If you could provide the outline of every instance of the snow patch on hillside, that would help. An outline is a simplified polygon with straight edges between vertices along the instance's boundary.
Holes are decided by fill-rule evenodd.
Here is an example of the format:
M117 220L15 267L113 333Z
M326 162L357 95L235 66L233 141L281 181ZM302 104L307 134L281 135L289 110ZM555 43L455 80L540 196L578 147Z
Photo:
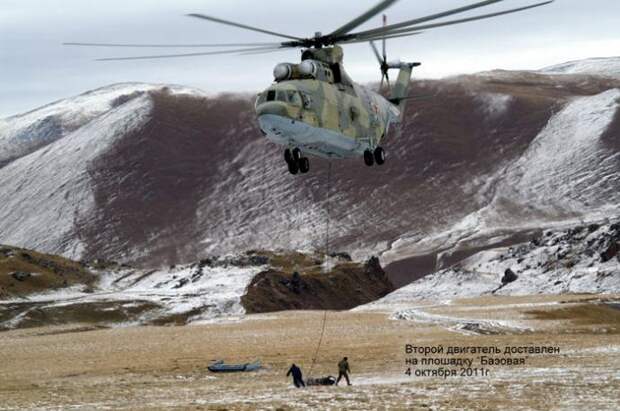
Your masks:
M588 74L615 77L620 77L620 57L609 57L607 58L595 58L573 61L547 67L540 70L541 73L550 74Z
M608 204L615 205L620 204L620 193L613 189L620 180L618 173L620 158L618 153L608 151L601 143L600 138L612 122L620 104L620 89L612 89L595 96L578 98L552 117L549 122L517 162L509 167L503 178L506 184L502 184L496 198L506 197L521 202L526 206L534 205L543 209L564 206L567 210L577 213L588 208L588 199L593 197L592 192L605 192L609 193Z
M218 173L221 178L209 196L204 199L198 208L198 220L208 219L219 222L209 226L208 235L202 241L207 252L214 254L226 253L239 247L254 248L258 245L263 248L272 249L284 248L309 252L324 245L324 236L320 233L324 232L326 212L322 203L306 196L299 186L299 180L291 179L287 171L279 165L271 165L270 152L264 149L265 140L255 140L239 149L239 153L232 161L220 163ZM290 207L274 207L274 204L290 204L290 198L296 199ZM338 194L332 197L331 201L338 202ZM233 184L236 190L229 190ZM239 173L244 177L239 181Z
M214 264L209 266L204 262L155 270L120 269L99 272L100 278L92 291L79 286L52 291L36 295L29 295L27 299L13 299L0 301L0 304L21 304L32 305L31 310L44 312L62 307L69 308L75 305L81 311L86 304L101 312L112 310L120 310L150 304L149 309L125 323L111 322L106 325L117 326L175 322L175 317L179 317L179 323L191 323L238 320L246 313L240 301L253 277L268 267L261 265L242 266ZM24 311L0 324L0 328L16 328L27 319L29 311Z
M149 300L162 306L166 314L173 314L194 313L190 319L192 321L219 319L223 317L239 317L246 313L239 300L254 276L266 268L262 266L252 267L203 267L194 264L167 269L161 269L150 273L134 272L129 275L124 275L119 279L119 275L108 275L103 278L99 287L110 292L103 295L104 299L128 300Z
M475 95L475 99L481 106L483 111L488 118L495 118L502 115L507 111L511 103L515 99L511 95L496 93L481 93Z

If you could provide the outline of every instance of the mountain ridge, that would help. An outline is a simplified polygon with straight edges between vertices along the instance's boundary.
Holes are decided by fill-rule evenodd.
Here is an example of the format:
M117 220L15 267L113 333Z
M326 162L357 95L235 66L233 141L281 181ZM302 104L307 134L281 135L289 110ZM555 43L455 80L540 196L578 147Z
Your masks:
M210 255L255 248L312 250L324 248L327 207L325 189L327 162L314 158L309 175L292 177L286 173L280 148L268 143L260 134L254 118L252 103L246 95L210 96L201 91L181 86L148 85L131 83L111 86L80 95L77 103L67 99L41 108L42 117L33 119L38 110L1 120L0 138L0 190L6 200L0 207L0 242L77 258L105 258L153 266L186 262ZM410 271L404 260L422 258L430 271L450 254L467 256L467 249L490 247L532 227L552 227L617 214L619 146L618 79L598 75L503 71L412 82L415 93L434 97L409 104L400 135L387 136L388 163L382 167L366 168L360 160L333 162L330 247L349 251L357 260L379 252L384 263L403 263L402 272ZM578 171L549 165L555 148L569 150L559 167L585 156ZM12 145L19 133L35 139L36 123L51 118L40 142ZM562 140L565 136L582 145L572 151ZM596 126L587 138L580 126L590 122Z

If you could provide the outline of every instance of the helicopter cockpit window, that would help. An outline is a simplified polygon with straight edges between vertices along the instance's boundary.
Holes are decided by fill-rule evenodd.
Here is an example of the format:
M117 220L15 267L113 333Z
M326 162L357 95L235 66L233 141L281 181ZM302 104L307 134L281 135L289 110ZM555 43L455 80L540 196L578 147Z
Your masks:
M276 93L276 100L284 102L288 102L288 98L287 91L283 90L278 90Z
M275 90L271 90L267 91L267 96L266 101L274 101L276 96L276 94Z
M299 107L303 106L302 105L301 97L300 96L297 92L293 90L288 90L287 93L288 102L293 105Z
M307 109L310 109L312 106L312 101L311 97L307 94L306 93L302 93L301 95L303 102L303 107Z
M259 94L258 95L255 104L257 106L265 102L266 100L266 93L261 93Z

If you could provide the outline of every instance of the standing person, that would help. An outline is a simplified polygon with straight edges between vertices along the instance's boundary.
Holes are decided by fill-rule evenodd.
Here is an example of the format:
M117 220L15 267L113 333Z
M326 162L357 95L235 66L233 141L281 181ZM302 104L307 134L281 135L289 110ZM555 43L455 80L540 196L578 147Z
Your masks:
M302 376L302 372L300 368L293 363L288 371L286 375L287 377L292 374L294 386L298 388L305 387L304 380L303 382Z
M347 385L351 385L348 374L349 373L351 372L349 366L347 357L344 357L338 364L339 373L338 377L336 381L337 386L342 377L346 378L347 384Z

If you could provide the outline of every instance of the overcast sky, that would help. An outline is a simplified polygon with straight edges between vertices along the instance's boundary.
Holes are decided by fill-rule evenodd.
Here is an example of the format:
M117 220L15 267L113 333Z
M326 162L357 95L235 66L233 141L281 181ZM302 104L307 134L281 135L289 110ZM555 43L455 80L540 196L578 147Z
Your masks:
M116 49L65 47L60 43L70 41L95 42L148 42L152 43L249 42L278 41L279 38L187 17L183 14L194 12L208 14L301 37L311 36L317 31L327 33L374 5L378 0L335 1L331 0L294 1L274 0L176 0L172 1L140 0L0 0L0 117L20 113L58 99L116 82L134 81L181 84L198 87L210 93L226 91L257 91L270 85L273 67L277 62L299 60L299 51L294 49L261 55L230 55L144 61L96 62L94 58L115 56L149 54L153 49ZM435 77L493 69L534 69L569 60L591 57L620 55L620 0L557 0L552 5L497 18L430 30L419 36L389 40L387 58L420 61L424 64L414 74L419 77ZM387 10L388 22L393 23L472 3L476 0L402 0ZM345 46L345 65L348 72L356 81L363 83L380 80L378 66L367 43ZM468 16L531 4L537 1L506 0L500 3L458 16ZM371 28L382 24L379 16L360 28Z

